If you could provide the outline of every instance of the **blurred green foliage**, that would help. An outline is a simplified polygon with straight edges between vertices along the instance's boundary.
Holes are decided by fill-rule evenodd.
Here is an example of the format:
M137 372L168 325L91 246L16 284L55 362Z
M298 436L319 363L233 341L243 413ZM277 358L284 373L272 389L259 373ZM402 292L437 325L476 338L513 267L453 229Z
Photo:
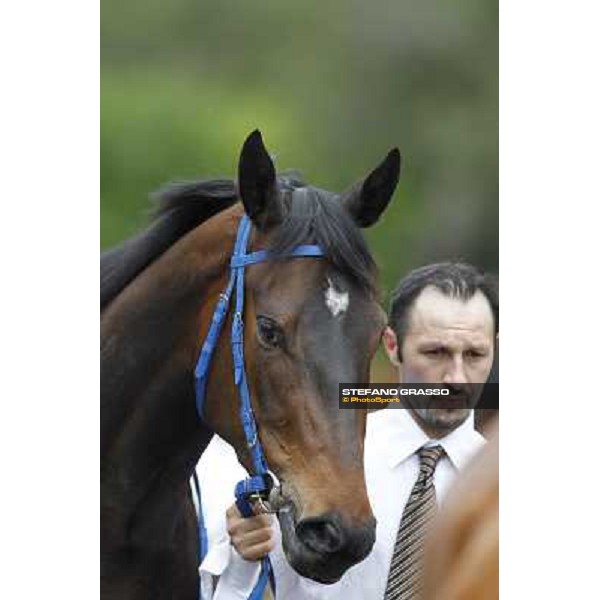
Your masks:
M221 176L234 177L240 144L252 129L260 128L279 169L298 168L309 182L322 188L341 191L366 174L397 144L403 156L403 174L394 201L382 220L366 234L381 270L384 292L388 292L405 272L424 263L458 257L497 272L498 255L498 13L496 0L478 0L399 2L388 0L307 0L303 2L216 0L102 0L101 171L101 238L103 247L111 246L143 227L147 221L147 194L169 180Z

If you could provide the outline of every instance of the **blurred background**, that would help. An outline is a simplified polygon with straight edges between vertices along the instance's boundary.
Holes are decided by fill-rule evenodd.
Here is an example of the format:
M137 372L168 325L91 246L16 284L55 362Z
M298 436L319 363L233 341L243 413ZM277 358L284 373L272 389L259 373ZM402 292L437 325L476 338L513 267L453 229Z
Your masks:
M384 305L396 281L410 269L429 262L451 259L464 259L496 273L498 269L498 8L496 0L421 0L407 3L393 0L306 0L302 2L221 0L102 0L101 131L101 241L104 249L133 234L147 223L150 193L166 181L221 176L234 177L240 146L251 129L260 128L279 170L297 168L312 185L340 192L373 169L393 145L401 148L404 170L395 197L381 222L366 233L380 270ZM375 380L386 381L392 376L380 355L375 366Z

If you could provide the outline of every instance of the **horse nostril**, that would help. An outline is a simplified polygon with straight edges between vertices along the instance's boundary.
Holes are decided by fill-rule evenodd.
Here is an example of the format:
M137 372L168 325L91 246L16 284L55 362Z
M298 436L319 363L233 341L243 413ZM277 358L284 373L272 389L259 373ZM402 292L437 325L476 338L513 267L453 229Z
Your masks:
M296 527L296 534L303 544L313 551L321 554L337 552L344 545L344 537L342 528L331 518L308 518L299 522Z

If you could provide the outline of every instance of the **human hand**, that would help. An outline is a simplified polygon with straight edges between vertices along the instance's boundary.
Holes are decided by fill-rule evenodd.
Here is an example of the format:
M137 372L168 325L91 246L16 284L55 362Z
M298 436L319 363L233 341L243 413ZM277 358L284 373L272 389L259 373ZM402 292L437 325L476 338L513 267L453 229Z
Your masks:
M235 503L226 510L226 517L227 531L230 537L232 544L237 551L244 559L252 561L258 561L268 554L274 547L274 536L272 524L273 518L271 514L261 514L243 519Z

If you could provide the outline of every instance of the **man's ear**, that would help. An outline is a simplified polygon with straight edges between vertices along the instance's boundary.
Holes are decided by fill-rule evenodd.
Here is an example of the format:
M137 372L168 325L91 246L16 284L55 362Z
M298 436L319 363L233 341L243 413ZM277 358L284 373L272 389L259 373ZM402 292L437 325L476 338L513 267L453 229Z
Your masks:
M384 331L382 338L382 342L388 358L393 366L397 368L401 368L402 364L398 357L398 342L397 337L395 333L391 327L387 326Z
M258 229L266 230L281 221L281 206L277 184L275 168L271 159L264 145L260 131L255 129L248 137L241 150L238 168L238 181L239 193L246 213Z

